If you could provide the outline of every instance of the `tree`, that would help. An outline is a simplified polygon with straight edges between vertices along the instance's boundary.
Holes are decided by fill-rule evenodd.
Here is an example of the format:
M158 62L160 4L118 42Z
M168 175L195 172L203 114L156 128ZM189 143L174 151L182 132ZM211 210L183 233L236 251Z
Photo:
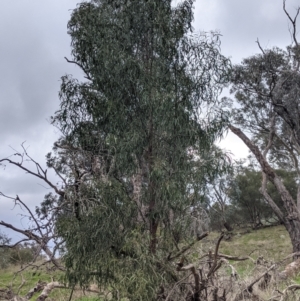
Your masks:
M7 248L7 244L9 244L11 240L7 235L1 232L0 233L0 269L5 268L8 266L10 258L8 257L10 257L9 253L9 249Z
M293 20L286 10L284 0L283 7L293 27L293 45L289 46L286 51L277 48L266 50L261 49L262 53L244 60L241 65L235 66L233 74L233 85L232 90L240 106L235 112L235 123L249 130L253 135L252 141L237 127L230 125L230 130L242 139L259 162L263 175L261 191L274 212L285 226L291 238L294 252L300 252L300 214L299 207L300 201L299 186L296 201L291 192L287 188L278 174L272 166L279 167L286 161L285 169L296 171L299 180L299 169L298 165L300 139L299 132L299 50L299 46L296 36L296 22L300 7L297 11L296 16ZM280 209L267 191L267 181L273 183L280 196L284 210ZM276 161L269 161L276 158Z
M22 158L20 162L5 158L0 162L13 164L46 182L53 189L55 194L48 194L37 211L38 219L34 220L37 225L28 235L45 246L48 241L43 232L35 236L30 235L43 230L39 221L50 221L55 224L52 237L60 237L59 244L65 264L68 284L86 287L90 281L97 281L100 287L111 288L115 299L125 297L131 300L154 300L157 293L178 280L173 261L184 254L194 243L207 235L194 231L198 237L191 237L191 228L198 217L199 204L204 197L206 183L228 167L228 158L213 145L215 139L222 136L228 114L218 107L218 95L229 79L230 61L220 54L219 33L194 35L191 24L193 19L193 0L186 0L174 7L171 0L100 0L80 3L72 14L68 27L72 42L72 59L65 59L70 63L77 65L82 71L85 79L79 81L66 74L62 79L60 95L61 103L60 108L53 117L53 124L61 130L63 136L54 144L53 153L47 154L47 166L59 176L60 183L55 185L48 179L47 171L29 157L36 168L34 172L24 166L23 156L29 155L16 153ZM199 292L195 290L194 300L199 300ZM187 247L180 250L185 241L189 243Z
M159 286L176 279L169 266L171 255L185 237L184 233L189 226L189 211L200 201L206 177L215 175L226 166L226 159L213 149L213 141L221 135L227 118L225 113L217 109L217 96L228 78L229 61L219 53L219 35L193 35L191 24L193 17L192 9L193 1L185 1L174 7L169 0L140 1L117 0L82 2L73 12L68 27L72 42L72 60L66 60L80 67L86 80L81 82L69 76L63 76L60 94L61 106L53 118L53 122L62 132L63 136L55 145L54 154L48 154L48 165L59 172L63 181L65 210L58 222L58 232L65 242L67 251L65 257L68 281L85 285L94 278L102 285L108 284L132 300L152 300Z
M244 223L251 223L252 227L255 228L261 226L266 222L273 223L277 218L272 209L268 204L264 197L259 190L262 180L261 171L253 169L251 166L246 166L239 168L239 169L235 176L231 181L229 185L229 189L227 191L231 203L236 209L236 214L240 215ZM296 173L283 170L276 169L275 172L282 180L285 186L291 193L294 198L297 193L297 186L295 174ZM273 184L269 181L267 188L268 193L272 199L282 212L286 213L279 194Z
M228 194L228 189L230 184L230 180L233 176L233 170L231 165L231 168L220 174L212 180L212 182L207 184L205 193L206 197L204 201L207 207L207 211L209 212L210 220L210 225L213 230L221 230L224 228L228 231L233 231L233 225L236 221L232 215L232 208Z

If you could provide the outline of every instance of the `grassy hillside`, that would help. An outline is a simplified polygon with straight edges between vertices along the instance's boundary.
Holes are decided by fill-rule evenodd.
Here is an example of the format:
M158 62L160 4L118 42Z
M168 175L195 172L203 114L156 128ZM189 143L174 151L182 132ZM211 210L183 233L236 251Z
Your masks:
M220 253L232 256L250 256L254 261L249 260L243 261L229 261L235 268L238 274L238 277L246 283L261 272L261 270L256 270L257 266L255 263L258 259L262 260L269 266L274 263L278 263L278 271L282 270L287 263L291 261L279 262L284 258L292 253L291 243L288 235L283 226L277 226L258 230L236 231L229 241L225 239L221 242L219 252ZM20 267L15 266L4 270L0 270L0 290L12 286L13 291L17 292L24 279L26 281L20 289L20 295L23 296L39 281L51 282L53 279L59 281L62 275L56 271L49 272L44 268L38 271L31 269L15 274ZM204 254L208 253L210 249L213 251L219 234L215 233L211 233L207 238L197 244L190 254L188 258L196 262ZM51 300L62 301L69 300L70 290L64 289L54 289L50 296ZM80 290L74 292L72 300L76 300L87 301L98 300L94 294L90 294L86 296ZM290 283L300 283L300 277L296 276L290 280ZM273 292L263 292L267 300ZM35 298L30 299L35 301Z

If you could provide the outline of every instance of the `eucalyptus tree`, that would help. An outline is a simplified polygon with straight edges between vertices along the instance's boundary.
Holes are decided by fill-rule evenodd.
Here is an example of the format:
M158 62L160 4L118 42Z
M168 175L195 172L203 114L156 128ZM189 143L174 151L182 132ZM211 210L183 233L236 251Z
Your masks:
M154 300L159 287L178 280L172 262L188 232L191 222L190 213L202 199L206 181L228 166L226 159L213 145L215 139L221 137L228 115L218 108L218 96L229 77L230 61L220 54L219 34L195 34L192 29L193 13L193 0L187 0L175 5L169 0L93 0L80 3L72 13L67 32L71 35L72 58L65 58L68 62L77 65L83 73L83 78L77 80L70 75L62 76L60 95L60 108L53 117L53 124L61 130L62 136L55 144L53 153L47 155L48 167L53 168L60 178L62 185L55 190L57 197L49 194L38 211L40 217L47 216L47 210L55 210L57 232L64 242L65 252L64 259L69 283L85 286L93 280L107 288L112 288L119 298L126 297L132 300Z
M256 158L260 165L263 175L261 191L276 215L284 224L291 238L294 252L300 252L300 185L296 197L294 193L288 190L275 168L283 168L289 171L295 171L297 175L296 181L299 185L300 171L299 167L300 143L299 119L300 113L299 106L300 102L299 93L300 89L299 82L299 45L296 36L296 23L300 8L298 9L294 20L285 9L285 1L283 1L284 10L292 24L293 36L293 44L285 50L277 48L263 50L259 45L261 53L243 60L240 65L235 66L232 79L233 84L231 92L235 94L235 98L239 105L235 112L234 122L252 133L252 141L238 128L231 124L230 129L244 141ZM281 197L282 208L279 207L270 195L267 188L268 181L274 184Z

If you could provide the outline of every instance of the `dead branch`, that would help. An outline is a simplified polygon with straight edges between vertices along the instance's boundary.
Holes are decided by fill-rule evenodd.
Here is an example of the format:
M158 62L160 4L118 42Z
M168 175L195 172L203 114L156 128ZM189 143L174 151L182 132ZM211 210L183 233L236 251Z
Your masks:
M228 259L226 260L240 261L251 260L254 264L255 262L255 260L249 256L242 257L236 256L232 256L224 254L218 253L220 254L217 254L218 259L221 258ZM207 253L200 257L200 259L201 259L205 257L211 256L210 255L209 253ZM215 254L211 254L213 257L214 255Z
M31 299L34 294L34 293L42 291L43 289L47 284L46 282L38 281L38 283L31 289L29 291L25 297L27 300Z
M214 259L213 264L208 273L206 277L207 277L207 279L214 273L217 267L218 250L219 250L220 243L224 236L224 233L222 233L218 240L215 248Z
M287 256L280 261L282 262L288 259L298 257L300 256L300 252L297 252L293 253Z
M298 16L300 11L300 7L297 8L295 17L293 19L287 11L286 8L286 0L283 0L283 9L286 15L292 24L293 28L292 36L294 41L295 45L298 46L298 43L296 35L297 35L296 24Z
M46 254L54 265L60 270L65 270L59 263L55 258L53 253L50 249L47 244L50 239L47 235L43 235L39 236L32 231L30 230L23 230L14 226L3 221L0 221L0 225L1 225L14 231L24 235L24 236L28 238L28 240L32 240L36 242Z
M292 262L286 266L284 270L280 273L279 274L279 278L282 279L287 279L287 278L295 276L300 270L300 258L298 258L298 259Z
M231 265L227 259L223 258L220 260L225 263L231 270L231 277L234 277L232 278L237 279L238 275L238 274L235 268Z
M286 298L289 291L293 291L293 292L300 289L300 285L296 284L293 284L289 286L283 291L280 301L286 300L284 299Z
M92 81L92 79L89 75L87 70L85 69L83 65L75 61L69 60L66 56L65 59L68 63L74 64L78 66L84 71L85 75L84 77L89 80Z
M260 43L257 37L256 44L257 42L258 46L262 52L264 55L265 53L265 52Z
M37 301L43 301L47 299L48 297L48 296L54 288L66 288L66 287L58 282L51 282L47 284L46 284L42 292L38 297L36 300Z
M39 163L37 162L32 158L30 156L25 148L23 144L22 145L23 153L15 153L14 155L21 157L21 162L19 162L12 160L8 158L0 159L0 165L2 162L2 164L6 162L17 167L34 176L40 179L50 186L59 195L64 196L64 191L60 189L49 180L47 176L47 169L43 169ZM36 168L36 171L33 171L23 165L25 161L28 161L34 164Z
M203 239L208 236L208 232L205 232L205 233L198 237L197 236L197 240L193 241L192 243L187 246L182 248L182 250L175 255L171 257L169 253L169 255L167 259L169 261L171 261L179 257L185 253L187 251L193 246L194 246L195 243Z
M199 301L200 301L200 293L201 289L200 284L200 278L199 274L196 270L195 266L193 264L189 264L189 265L182 267L176 270L181 271L191 271L194 278L194 288L195 286L194 293L194 299L192 300Z
M238 301L243 300L244 296L250 295L253 294L253 286L267 274L277 266L274 264L269 268L262 274L253 281L240 293L235 297L234 301Z
M165 300L166 301L168 301L170 298L173 292L178 285L187 279L192 275L190 274L188 274L188 275L184 277L175 283L173 287L168 294Z
M22 287L26 284L26 280L24 278L22 273L21 275L22 281L17 290L17 293L18 295Z

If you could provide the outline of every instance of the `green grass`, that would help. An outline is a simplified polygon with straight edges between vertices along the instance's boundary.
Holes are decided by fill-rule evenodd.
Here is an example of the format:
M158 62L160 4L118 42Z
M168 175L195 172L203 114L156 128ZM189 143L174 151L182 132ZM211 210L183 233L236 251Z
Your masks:
M0 289L7 288L12 288L13 293L17 293L19 287L22 283L24 278L25 282L18 293L20 296L24 296L40 281L44 282L59 281L62 277L62 273L57 271L48 271L44 268L37 270L29 269L17 274L17 271L21 268L18 266L11 266L8 268L0 270ZM68 300L72 290L65 288L59 289L55 288L49 296L49 300L62 301ZM102 301L102 299L94 296L95 294L85 296L81 290L74 290L72 300L85 301ZM40 293L36 293L31 300L35 300Z

